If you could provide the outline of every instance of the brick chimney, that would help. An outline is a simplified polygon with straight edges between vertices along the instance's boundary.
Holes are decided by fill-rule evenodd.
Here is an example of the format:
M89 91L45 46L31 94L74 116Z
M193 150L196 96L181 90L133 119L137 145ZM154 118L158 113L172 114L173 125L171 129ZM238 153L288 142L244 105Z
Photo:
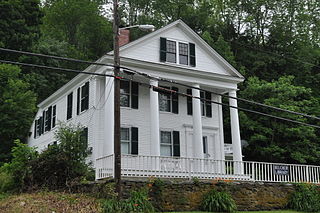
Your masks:
M119 32L120 33L119 38L119 45L120 47L130 42L129 37L130 39L130 30L128 29L120 29Z

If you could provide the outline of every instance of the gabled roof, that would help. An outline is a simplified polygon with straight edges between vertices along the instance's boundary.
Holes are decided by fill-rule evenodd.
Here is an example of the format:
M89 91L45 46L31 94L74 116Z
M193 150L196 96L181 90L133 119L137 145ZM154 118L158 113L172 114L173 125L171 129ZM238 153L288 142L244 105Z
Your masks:
M244 77L229 63L218 53L205 41L195 32L186 24L181 20L177 20L165 26L134 41L120 47L120 53L125 50L129 50L133 47L147 41L148 40L154 37L158 36L162 33L172 28L177 27L181 29L184 32L190 37L194 39L200 47L206 51L212 58L214 60L222 66L230 75L244 79ZM113 54L113 51L112 51L107 54Z

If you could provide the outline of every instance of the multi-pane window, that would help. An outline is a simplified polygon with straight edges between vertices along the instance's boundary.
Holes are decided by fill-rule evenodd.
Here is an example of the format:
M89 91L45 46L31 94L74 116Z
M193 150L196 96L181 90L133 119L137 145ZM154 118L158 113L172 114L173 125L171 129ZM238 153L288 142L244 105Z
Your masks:
M179 41L179 63L181 64L188 65L188 44L184 43L180 43Z
M51 127L52 111L52 106L50 106L45 112L45 128L44 128L46 132L49 131L50 131Z
M169 93L159 93L159 109L160 111L171 112L171 107L172 95ZM167 89L170 89L170 87L168 87L160 86Z
M136 127L133 127L129 128L121 128L121 132L120 130L121 136L120 134L121 142L121 153L124 154L138 154L138 128Z
M174 41L167 40L166 45L166 60L167 62L176 63L176 42Z
M160 143L160 150L161 156L172 156L172 137L171 137L172 135L170 131L161 131L160 138L161 138Z
M178 88L174 87L170 88L171 87L159 86L168 90L162 90L164 91L159 90L159 110L162 111L167 112L171 112L177 114L178 114L178 105L179 99L178 101L178 96L174 91L177 91L178 93ZM172 92L168 91L171 90L174 92Z
M82 112L88 109L89 107L89 82L86 82L83 86L79 87L77 91L77 115L79 115L81 111Z
M200 91L201 105L201 112L202 116L211 117L212 117L212 107L211 98L211 94L210 92L206 92ZM187 113L188 115L192 115L193 114L192 97L187 97ZM191 89L187 89L187 93L188 95L192 95L192 91Z
M67 97L67 120L71 119L72 117L73 100L73 93L71 92Z
M120 84L120 105L124 107L129 107L130 105L130 81L121 81Z
M163 62L178 63L178 64L194 66L196 65L195 54L195 43L178 42L164 38L160 37L160 61Z
M160 134L160 152L161 156L180 156L180 140L179 131L161 131Z
M203 136L203 150L204 154L208 154L208 140L207 136Z
M122 80L120 83L120 106L125 107L130 107L136 109L138 109L138 101L139 85L137 82L127 81Z

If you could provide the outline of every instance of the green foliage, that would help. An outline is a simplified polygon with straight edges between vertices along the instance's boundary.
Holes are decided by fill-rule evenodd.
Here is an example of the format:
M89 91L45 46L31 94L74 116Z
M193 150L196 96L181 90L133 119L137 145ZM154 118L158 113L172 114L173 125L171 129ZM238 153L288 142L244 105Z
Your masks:
M150 213L151 212L155 212L155 211L151 203L148 198L148 194L146 190L142 189L138 191L131 191L130 194L130 198L123 200L118 201L118 200L114 199L116 198L104 200L102 204L103 212L107 213L112 212L125 212L123 213L130 212L146 212Z
M45 36L61 41L64 41L73 46L80 52L86 53L85 57L89 59L96 59L101 56L109 50L111 50L112 44L112 25L101 13L101 5L99 1L81 0L57 0L53 1L47 0L44 5L45 17L44 15L42 30Z
M36 98L34 93L29 90L29 85L20 74L20 69L16 66L0 64L0 110L1 114L0 119L0 139L1 143L0 150L0 162L8 162L11 157L10 151L13 146L13 140L18 139L24 140L27 135L32 122L35 109L35 104Z
M40 35L40 26L42 14L40 7L40 0L2 0L0 3L0 27L0 47L22 50L31 50L32 44L36 42ZM1 52L2 59L17 59L17 55Z
M305 184L297 184L296 186L296 190L292 195L289 200L288 205L289 208L297 211L312 212L319 212L320 210L320 194L316 186L315 185Z
M245 155L250 159L255 160L276 162L303 163L317 164L320 156L320 148L317 141L319 141L314 128L276 120L253 114L240 114L243 139L247 140L249 145L244 151ZM311 89L295 85L293 76L286 76L270 82L261 80L256 77L249 78L246 84L246 88L240 92L241 96L255 101L293 111L313 114L313 110L315 106L320 107L319 103L313 98ZM307 122L306 118L286 113L272 112L264 110L257 106L247 105L246 107L253 110L261 111L267 113L271 113L277 116L284 116L290 119L297 120L303 122Z
M231 196L226 192L219 192L214 189L213 189L206 194L204 196L201 204L202 210L212 212L233 212L236 210L236 206L235 202Z
M87 143L86 138L83 137L83 128L70 125L60 124L60 125L56 133L56 138L59 143L60 144L49 146L47 150L43 151L38 158L30 162L32 169L32 177L34 184L44 187L55 188L59 188L63 187L68 186L75 180L79 181L88 174L89 170L88 166L85 161L88 154Z
M159 178L154 178L156 179L151 179L149 186L150 186L149 192L150 196L151 197L153 198L152 202L154 207L159 211L161 211L163 210L164 194L163 196L164 186L164 182Z
M31 161L37 158L38 154L35 150L34 148L29 147L25 144L22 144L19 140L15 140L15 145L12 149L12 154L13 158L11 162L7 163L3 166L2 166L0 170L2 174L2 177L7 177L7 181L3 182L2 188L4 192L8 190L14 190L12 189L20 190L30 184L31 179L30 177L32 173L32 169L29 163Z
M15 141L15 147L12 148L12 154L13 158L11 162L3 165L0 169L0 191L5 192L11 190L15 190L20 191L32 188L44 187L52 189L63 188L70 185L73 181L80 181L82 177L86 176L89 172L89 170L85 160L88 154L86 139L83 136L83 128L71 126L61 125L57 132L57 139L60 143L57 145L53 145L39 154L35 150L35 149L23 144L18 140Z

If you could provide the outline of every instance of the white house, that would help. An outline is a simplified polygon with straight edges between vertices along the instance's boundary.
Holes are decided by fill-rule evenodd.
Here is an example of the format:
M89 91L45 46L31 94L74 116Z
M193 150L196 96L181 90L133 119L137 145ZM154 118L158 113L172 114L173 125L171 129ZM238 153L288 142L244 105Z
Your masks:
M135 176L164 175L178 177L184 177L191 172L195 173L206 170L209 177L211 173L222 173L225 168L225 163L220 165L211 163L225 160L225 147L223 135L223 117L221 105L176 95L158 93L151 88L140 85L136 82L141 82L156 86L162 86L198 97L202 97L221 103L221 96L160 81L150 79L137 75L129 76L135 81L121 81L121 122L122 174ZM155 77L165 78L217 93L236 97L237 84L244 80L243 76L236 70L213 49L196 33L183 22L179 20L166 26L139 39L124 45L120 47L121 65ZM55 143L54 132L59 121L85 126L89 145L93 151L90 158L97 169L97 179L112 175L113 167L113 135L114 119L113 115L114 105L113 78L108 77L80 74L58 90L38 105L39 109L32 125L28 144L42 150L47 148L49 144ZM237 109L230 109L232 141L232 148L226 146L234 161L242 162L242 158L238 114ZM112 74L112 67L92 65L84 71L99 73ZM113 64L113 57L112 52L101 58L96 62ZM230 99L229 104L237 107L237 99ZM237 168L239 173L244 168ZM193 158L193 165L189 164Z

